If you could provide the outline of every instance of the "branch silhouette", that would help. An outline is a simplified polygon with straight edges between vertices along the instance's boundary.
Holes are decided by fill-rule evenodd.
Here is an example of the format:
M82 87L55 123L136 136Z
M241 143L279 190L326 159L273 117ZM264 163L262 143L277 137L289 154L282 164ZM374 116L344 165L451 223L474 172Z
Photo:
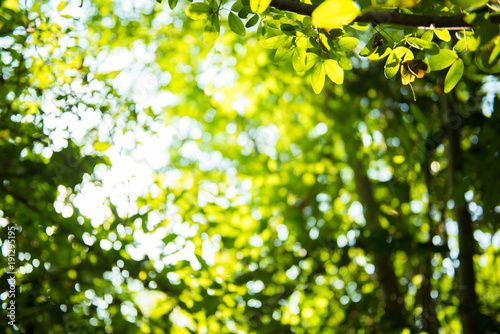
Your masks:
M378 11L370 11L359 16L353 21L361 23L369 23L374 26L385 24L386 25L395 25L412 27L433 28L444 28L452 30L459 29L469 29L475 26L465 21L465 15L441 16L410 14L394 12ZM317 5L307 4L294 0L272 0L270 6L280 10L308 16L311 16L313 11L317 8ZM489 20L493 23L500 23L500 15L490 15Z

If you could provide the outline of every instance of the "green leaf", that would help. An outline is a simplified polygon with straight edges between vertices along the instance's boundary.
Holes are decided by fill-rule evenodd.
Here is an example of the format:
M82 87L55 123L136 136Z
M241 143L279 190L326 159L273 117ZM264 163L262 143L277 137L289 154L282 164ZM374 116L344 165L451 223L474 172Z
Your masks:
M359 53L360 56L368 57L369 59L374 60L382 59L383 58L390 54L391 50L387 45L388 43L387 39L379 32L371 37L364 47Z
M367 23L365 23L353 22L350 26L355 29L361 31L365 31L369 29L370 27L371 26Z
M497 40L497 42L494 47L492 51L491 52L488 62L488 64L492 64L499 54L500 52L500 41Z
M174 233L170 233L162 240L165 245L168 245L169 243L174 241L178 236L178 235Z
M335 83L340 85L343 84L344 78L344 71L339 65L337 61L331 59L327 59L326 61L325 59L324 65L326 73L331 80Z
M243 1L237 0L239 1L235 1L231 7L231 11L236 12L238 12L244 8L244 6L242 2Z
M209 5L212 9L213 14L214 13L217 13L219 8L219 3L215 0L210 0Z
M401 58L393 51L388 57L385 65L384 70L385 76L389 79L393 77L397 74L398 70L399 72Z
M421 37L421 39L429 42L432 42L434 35L434 34L433 30L427 30Z
M463 61L459 57L453 64L447 74L445 79L444 90L445 93L449 93L456 85L460 80L463 74L464 70L464 65Z
M437 55L432 55L429 59L429 63L432 71L438 71L446 68L450 66L458 59L458 55L453 51L445 49L441 49Z
M289 37L290 36L282 35L280 36L278 36L272 37L262 41L261 44L264 48L271 49L276 49L286 43Z
M373 47L374 41L375 39L373 35L368 41L364 47L360 50L359 55L363 57L366 57L373 53L375 51L376 47Z
M293 68L298 72L304 72L307 70L306 65L306 50L302 48L298 47L297 46L294 50L292 61Z
M121 71L117 70L119 71L114 71L106 73L96 73L94 76L96 79L101 81L109 79L114 79Z
M262 13L267 9L271 2L271 0L250 0L250 6L251 10L255 13Z
M473 7L478 7L482 6L488 2L488 0L451 0L452 3L458 6L463 9L465 9Z
M289 47L285 46L277 49L277 50L274 57L274 62L277 63L284 61L288 59L293 55L294 49L293 49Z
M298 36L295 40L295 42L297 46L302 48L306 50L307 50L308 46L308 37L299 32L298 31Z
M350 60L350 59L343 55L338 55L339 57L338 62L340 66L343 70L351 70L352 68L352 64Z
M478 68L482 71L486 73L492 74L499 73L500 71L500 60L497 59L497 61L492 63L488 62L491 57L491 53L484 51L477 51L475 57L475 61Z
M414 37L409 37L405 40L411 45L418 48L423 49L424 49L430 46L430 42L420 38Z
M320 4L312 13L312 24L320 28L323 28L329 30L336 28L341 28L345 25L350 24L357 17L361 14L359 6L353 0L327 0Z
M399 58L397 59L401 59L404 57L406 61L407 60L413 59L413 54L411 50L406 47L397 47L393 50L394 54Z
M382 45L382 46L376 48L374 52L368 55L368 59L373 60L377 60L382 59L389 55L392 50L388 47L386 45Z
M296 25L287 24L285 23L286 24L281 24L280 29L284 34L291 36L296 36L297 34L297 30L299 30L299 27Z
M254 15L246 22L245 27L248 28L252 27L253 26L258 23L259 19L259 15L257 14Z
M152 118L155 118L155 115L153 111L151 106L148 107L144 109L144 110L146 114L147 115Z
M249 6L246 6L238 12L238 17L242 19L247 19L248 15L252 13L251 10Z
M306 67L305 71L307 71L309 70L320 61L320 59L318 55L314 53L307 53L306 56Z
M460 53L466 51L475 52L478 48L480 44L480 39L475 36L471 34L466 34L465 36L461 36L463 37L457 42L453 48L454 52Z
M67 6L68 2L67 1L63 1L59 3L57 7L57 10L60 11L61 11Z
M323 62L319 61L321 62L317 62L312 71L311 77L311 81L313 89L316 94L319 94L322 90L324 86L325 80L325 70Z
M230 12L228 16L228 22L229 26L233 32L237 33L238 35L245 36L246 34L245 26L244 25L240 18L236 16L233 12Z
M410 37L406 39L406 40L409 44L416 48L423 50L429 50L434 51L433 53L437 54L439 51L439 46L431 41L426 40L419 38L414 37Z
M107 150L108 148L112 146L110 143L102 142L95 142L94 141L93 146L96 151L103 152Z
M340 38L338 42L339 51L345 52L350 51L356 48L359 43L359 41L357 38L351 37L342 37L344 38Z
M210 44L214 42L218 38L220 31L220 24L219 20L218 15L215 14L211 16L210 17L206 24L203 36L204 36L204 43L206 44Z
M446 42L448 42L452 39L451 38L449 31L446 29L438 29L434 30L435 35L440 39Z
M309 26L311 23L311 17L307 16L305 16L302 20L302 25L305 27Z
M186 9L186 15L190 18L194 20L202 20L208 18L213 12L212 8L207 4L206 3L196 2L198 3L193 3L189 5Z
M176 6L178 2L178 0L168 0L168 4L170 9L174 9Z

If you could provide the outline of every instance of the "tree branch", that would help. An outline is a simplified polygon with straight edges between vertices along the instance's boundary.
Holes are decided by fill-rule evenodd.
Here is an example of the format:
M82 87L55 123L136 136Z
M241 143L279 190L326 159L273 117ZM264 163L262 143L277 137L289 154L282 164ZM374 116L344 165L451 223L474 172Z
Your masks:
M409 14L395 12L377 11L372 11L362 14L353 21L360 23L369 23L374 26L383 24L386 25L393 25L428 28L443 28L455 30L472 28L474 26L464 20L465 15L443 16L436 16ZM272 0L270 6L280 10L308 16L311 16L313 11L318 7L315 5L302 3L297 0ZM490 15L490 21L493 23L500 23L500 15Z

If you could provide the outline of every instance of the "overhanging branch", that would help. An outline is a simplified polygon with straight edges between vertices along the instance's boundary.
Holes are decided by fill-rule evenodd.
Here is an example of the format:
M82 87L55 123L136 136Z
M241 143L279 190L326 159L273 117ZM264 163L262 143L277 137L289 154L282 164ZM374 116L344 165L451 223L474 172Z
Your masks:
M443 16L436 16L409 14L394 12L374 11L364 13L353 21L363 23L369 23L374 26L381 25L389 25L430 28L465 29L474 27L464 20L465 15ZM317 6L300 2L297 0L272 0L270 6L280 10L310 16ZM490 15L490 21L493 23L500 23L500 15Z

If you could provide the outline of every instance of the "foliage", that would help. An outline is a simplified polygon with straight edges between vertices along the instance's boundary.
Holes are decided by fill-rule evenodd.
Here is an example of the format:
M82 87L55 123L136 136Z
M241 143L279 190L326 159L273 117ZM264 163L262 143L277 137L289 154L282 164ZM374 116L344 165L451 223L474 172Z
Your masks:
M387 78L393 77L401 66L401 81L403 85L410 85L417 78L421 78L432 71L440 71L450 67L444 85L445 92L449 93L460 80L463 74L463 57L475 57L476 64L483 71L491 74L499 72L500 32L498 25L499 17L496 13L499 8L497 3L486 6L487 1L467 1L435 4L429 1L379 2L360 1L361 8L352 0L333 0L299 3L288 0L262 1L252 1L238 0L231 7L228 17L230 29L243 36L246 32L240 19L247 19L251 26L258 24L257 34L265 47L276 50L274 59L277 63L291 58L300 65L293 67L300 75L312 68L311 80L314 91L318 94L324 86L325 70L327 60L339 63L342 69L347 71L353 69L346 55L357 47L357 41L361 40L365 46L357 50L360 56L373 60L380 60L387 57L386 68ZM209 13L211 18L207 21L205 31L210 30L210 38L204 40L208 44L213 43L219 34L219 30L212 28L221 24L213 18L220 15L222 1L218 4L212 0L209 5L203 2L195 2L187 7L186 12L191 19L207 19ZM416 72L405 63L415 58L414 64L420 68ZM395 5L400 7L399 13L390 13L388 8ZM448 29L459 30L452 40ZM367 34L368 24L373 25L375 31ZM260 22L252 12L265 15L261 17ZM309 65L304 65L308 55L311 59ZM456 62L447 63L451 56ZM195 14L203 8L203 15ZM420 30L416 27L424 27L429 30ZM340 83L329 75L334 83Z
M499 194L494 180L499 179L498 78L483 73L497 73L499 46L496 4L482 1L421 2L407 1L368 2L334 1L308 3L281 1L194 2L84 1L17 2L3 1L0 14L1 77L0 93L0 223L2 227L2 265L7 268L7 228L16 225L16 327L1 321L2 332L45 333L411 333L493 333L499 331ZM2 310L5 315L11 298L2 293ZM6 292L10 287L4 270L0 283ZM435 26L438 30L401 26L401 18L410 26ZM343 12L331 12L331 7L342 6Z

